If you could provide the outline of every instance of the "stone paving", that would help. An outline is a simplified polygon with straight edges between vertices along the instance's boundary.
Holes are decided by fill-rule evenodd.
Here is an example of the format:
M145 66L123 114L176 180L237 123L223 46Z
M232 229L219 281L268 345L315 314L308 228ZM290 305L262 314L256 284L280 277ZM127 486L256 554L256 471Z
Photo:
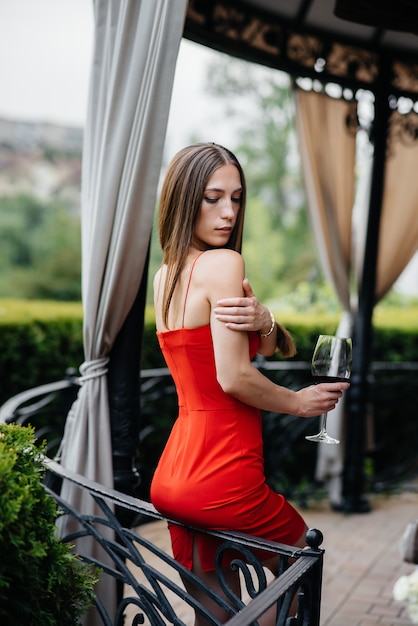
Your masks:
M399 544L407 524L418 517L418 493L412 490L389 496L374 496L370 498L372 509L370 513L360 514L345 514L331 511L327 502L314 503L302 513L309 526L320 529L324 535L323 549L325 549L321 614L321 626L406 626L411 624L404 604L394 601L392 593L393 584L400 575L412 573L414 565L402 561ZM157 521L141 526L138 530L144 537L171 554L170 542L165 523ZM188 608L179 605L178 610L187 626L193 626L193 618Z
M305 518L310 526L318 527L324 534L323 547L325 551L324 561L323 592L321 610L321 626L398 626L411 624L404 605L394 601L392 593L393 585L399 576L412 572L415 566L402 561L399 544L407 523L418 517L418 495L414 493L404 493L399 495L387 497L382 496L371 499L372 512L364 514L346 514L330 512L328 507L305 511Z

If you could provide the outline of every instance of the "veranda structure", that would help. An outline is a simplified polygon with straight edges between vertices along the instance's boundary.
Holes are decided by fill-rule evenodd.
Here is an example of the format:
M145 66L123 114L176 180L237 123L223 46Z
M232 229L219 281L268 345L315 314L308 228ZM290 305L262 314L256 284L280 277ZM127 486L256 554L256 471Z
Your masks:
M334 286L346 314L342 322L355 336L354 364L346 430L343 497L346 511L368 511L363 474L364 437L372 331L373 305L386 293L418 248L418 222L415 218L416 190L418 69L415 59L418 42L413 32L418 21L413 0L388 1L276 0L94 0L95 44L83 158L82 216L83 289L85 362L80 366L82 387L67 420L61 459L63 467L104 485L129 492L136 480L134 466L140 419L138 401L141 340L146 288L149 241L178 46L182 36L248 60L284 70L295 79L310 78L312 90L297 89L297 121L310 211L325 273ZM355 136L357 95L361 89L374 94L374 117L371 131L374 153L369 195L353 247ZM329 84L340 86L340 98L328 97ZM77 497L70 485L62 495L69 501ZM352 276L357 276L358 290L352 291ZM78 508L87 514L89 505L78 502ZM335 7L345 19L334 16Z
M364 496L363 463L368 382L372 337L373 305L387 292L418 248L418 222L415 217L418 179L415 174L418 157L417 145L418 49L418 10L413 0L370 0L366 2L347 0L212 0L128 1L96 0L96 42L84 155L83 192L83 296L85 311L86 361L81 368L86 377L79 406L89 402L90 408L79 407L77 445L77 458L67 458L70 468L110 486L114 480L110 469L104 477L97 474L94 460L105 450L112 455L116 484L129 490L129 482L135 480L132 461L135 456L140 419L138 406L141 330L147 282L147 253L178 43L182 36L226 53L288 72L299 86L301 78L310 80L310 92L296 87L297 121L308 200L317 246L325 274L335 288L345 313L339 332L354 335L354 362L351 392L345 422L346 445L332 454L345 456L330 461L343 467L343 505L347 511L368 511L369 505ZM374 149L368 195L364 196L359 219L353 224L355 176L355 131L358 127L357 102L362 90L374 94L374 118L368 130ZM94 412L103 415L100 439L88 442L87 425L91 419L94 433ZM329 97L329 85L340 87L339 97ZM79 458L89 457L88 468ZM98 396L104 404L98 409Z
M347 512L369 511L369 504L364 495L364 463L366 417L369 398L368 378L372 343L372 316L374 306L389 290L418 248L418 234L415 171L418 164L417 138L418 134L418 37L418 8L414 0L405 0L395 3L390 0L298 0L220 1L208 2L192 0L188 3L184 33L186 37L229 54L289 72L295 82L299 141L309 208L319 256L325 275L334 286L344 311L338 334L354 336L354 360L349 403L345 411L341 404L336 411L340 420L340 435L345 441L344 449L321 451L323 478L342 470L342 506ZM374 114L371 125L367 130L373 147L373 157L369 179L362 197L355 198L355 134L360 125L356 107L363 91L373 94ZM356 203L358 211L354 224L353 210ZM309 93L301 89L308 84Z

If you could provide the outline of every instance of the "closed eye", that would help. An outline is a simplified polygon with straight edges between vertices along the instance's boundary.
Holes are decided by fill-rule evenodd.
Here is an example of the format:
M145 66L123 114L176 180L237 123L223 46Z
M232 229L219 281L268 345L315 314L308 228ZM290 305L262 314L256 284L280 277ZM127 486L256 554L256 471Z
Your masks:
M210 204L214 204L218 202L221 199L219 198L209 197L205 196L204 199L204 201ZM232 197L231 200L232 202L237 204L241 204L241 200L242 200L241 196L237 197Z

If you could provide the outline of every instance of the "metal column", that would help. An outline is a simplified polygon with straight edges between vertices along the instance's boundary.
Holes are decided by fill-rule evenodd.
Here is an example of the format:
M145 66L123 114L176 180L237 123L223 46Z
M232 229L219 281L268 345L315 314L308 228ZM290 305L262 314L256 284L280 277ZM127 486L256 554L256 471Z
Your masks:
M140 368L144 323L144 315L146 300L149 251L145 263L143 275L138 293L131 310L128 315L111 350L107 377L108 381L109 408L110 414L114 484L115 489L133 496L140 480L134 461L138 451L140 422ZM125 522L129 525L128 520L119 520Z
M353 342L353 364L351 386L348 395L348 411L346 427L346 441L343 480L343 509L347 512L369 512L371 507L364 494L365 486L365 478L364 465L366 422L369 386L368 380L371 358L373 333L372 319L375 302L375 293L380 221L382 207L389 118L390 116L388 87L389 69L389 61L382 59L379 87L375 94L375 111L372 140L374 145L374 150L367 231L361 283L359 287L359 306L356 318Z

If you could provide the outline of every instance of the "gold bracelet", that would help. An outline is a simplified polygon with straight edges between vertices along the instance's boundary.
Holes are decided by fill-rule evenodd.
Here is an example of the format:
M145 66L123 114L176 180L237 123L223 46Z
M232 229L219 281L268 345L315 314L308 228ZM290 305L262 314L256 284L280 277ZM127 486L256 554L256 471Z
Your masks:
M269 312L271 320L271 326L268 332L266 333L261 333L263 332L259 331L261 337L264 338L269 336L273 331L276 325L276 323L273 315L271 311L269 309Z

